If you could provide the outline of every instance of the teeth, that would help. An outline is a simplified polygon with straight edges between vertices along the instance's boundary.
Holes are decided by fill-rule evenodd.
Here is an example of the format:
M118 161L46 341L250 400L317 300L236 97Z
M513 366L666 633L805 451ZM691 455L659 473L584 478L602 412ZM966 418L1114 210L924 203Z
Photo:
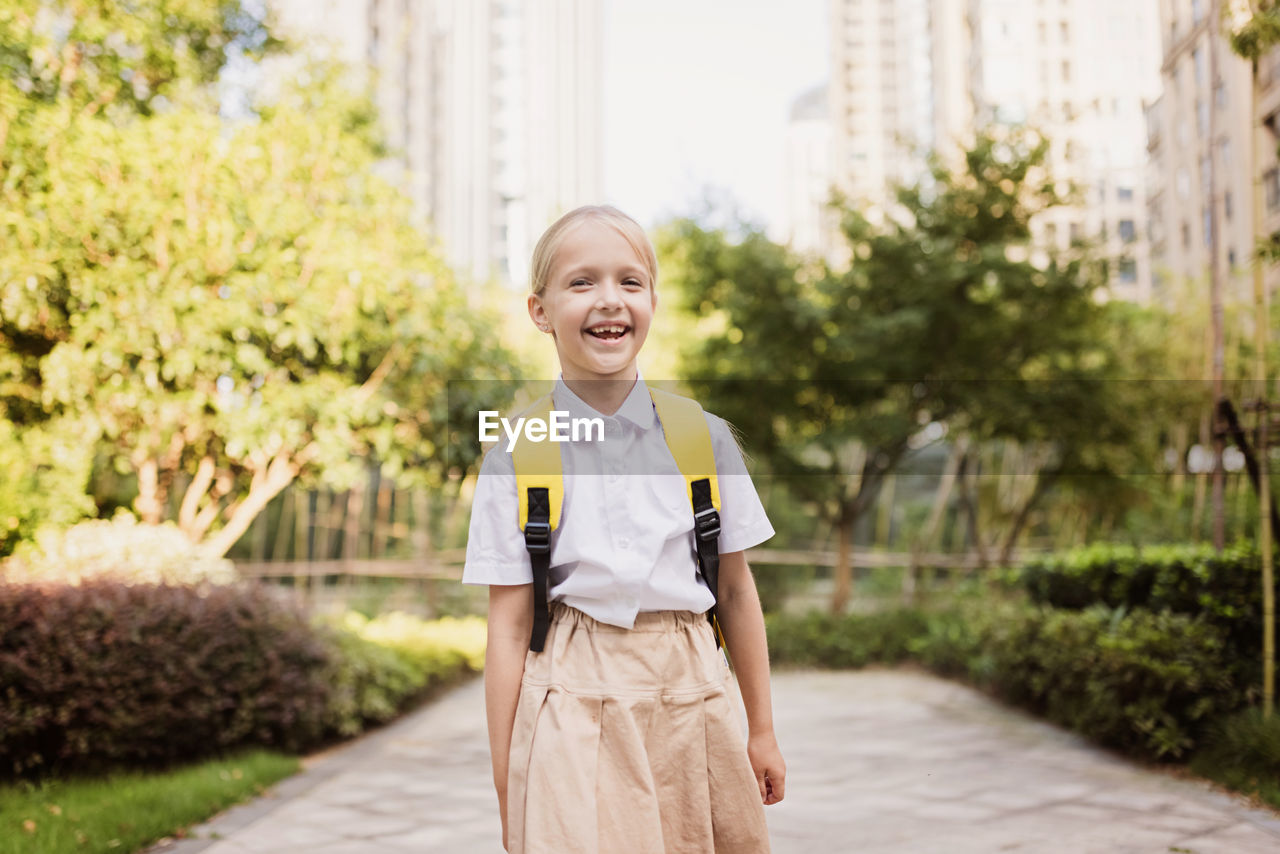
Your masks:
M606 332L622 334L625 330L625 326L599 326L589 329L593 332Z

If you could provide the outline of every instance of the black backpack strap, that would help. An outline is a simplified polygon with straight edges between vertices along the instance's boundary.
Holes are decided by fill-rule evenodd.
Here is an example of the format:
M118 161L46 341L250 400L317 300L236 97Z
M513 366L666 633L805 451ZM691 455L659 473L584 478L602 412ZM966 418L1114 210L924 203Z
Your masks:
M712 501L709 478L701 478L690 482L691 498L693 509L698 570L715 600L718 601L718 573L719 563L718 538L720 531L720 517ZM716 617L716 607L714 603L706 614L714 629L718 648L721 644L721 635Z
M533 579L533 625L530 646L531 651L539 652L543 650L550 623L548 599L550 544L550 505L548 489L544 487L531 487L527 489L528 519L524 530L525 544L531 560Z

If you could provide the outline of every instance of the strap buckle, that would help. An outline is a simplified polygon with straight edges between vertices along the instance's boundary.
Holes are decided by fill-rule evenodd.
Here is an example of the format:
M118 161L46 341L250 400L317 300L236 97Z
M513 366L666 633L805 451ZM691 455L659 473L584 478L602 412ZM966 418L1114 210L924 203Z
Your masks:
M550 537L551 527L548 522L538 522L530 521L526 523L524 532L526 549L531 554L550 554Z
M714 540L721 532L719 513L714 507L709 507L694 514L696 535L700 541Z

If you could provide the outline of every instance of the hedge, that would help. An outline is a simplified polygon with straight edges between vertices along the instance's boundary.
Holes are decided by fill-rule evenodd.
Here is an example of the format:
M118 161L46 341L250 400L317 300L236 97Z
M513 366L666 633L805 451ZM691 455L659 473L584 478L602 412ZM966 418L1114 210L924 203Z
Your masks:
M322 715L328 694L325 675L332 651L300 612L256 586L221 586L200 590L182 585L129 585L107 580L88 580L79 586L0 584L0 772L13 773L134 763L162 763L199 756L251 742L296 750L316 742L322 734Z
M1187 756L1211 721L1242 706L1246 695L1226 664L1227 647L1219 630L1212 623L1182 614L1117 611L1100 606L1081 611L1055 609L1018 600L979 599L934 612L906 609L874 615L769 617L770 654L775 663L843 667L914 660L944 675L962 677L1006 700L1054 720L1100 742L1146 758L1171 759Z
M402 615L388 622L342 627L316 624L273 587L246 584L198 587L91 579L78 584L0 584L0 777L92 772L118 766L151 765L198 759L250 744L301 752L394 716L432 685L475 666L476 618L441 627ZM401 639L365 637L393 624Z
M1129 611L1167 612L1194 616L1217 626L1227 647L1226 660L1236 680L1249 686L1250 700L1256 701L1261 679L1262 595L1260 556L1255 544L1244 540L1218 553L1211 545L1171 545L1139 548L1121 544L1097 544L1039 558L1009 573L1008 580L1016 587L1025 590L1034 601L1055 607L1076 610L1098 605Z

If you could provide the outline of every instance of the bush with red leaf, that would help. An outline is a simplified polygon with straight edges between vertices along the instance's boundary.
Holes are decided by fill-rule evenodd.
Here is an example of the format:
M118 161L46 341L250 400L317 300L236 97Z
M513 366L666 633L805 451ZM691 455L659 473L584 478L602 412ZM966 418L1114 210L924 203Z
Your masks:
M131 585L109 580L87 580L79 586L48 584L0 584L0 777L88 770L123 764L158 764L210 755L238 745L257 744L299 751L322 739L335 648L331 641L311 626L306 615L270 589L256 585L197 587L160 584Z

